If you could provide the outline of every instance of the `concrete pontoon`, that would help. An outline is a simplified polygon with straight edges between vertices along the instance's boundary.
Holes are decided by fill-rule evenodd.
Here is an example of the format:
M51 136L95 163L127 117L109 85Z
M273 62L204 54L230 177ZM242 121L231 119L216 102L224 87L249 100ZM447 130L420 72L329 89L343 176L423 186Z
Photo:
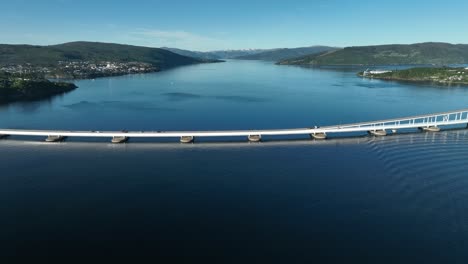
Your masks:
M327 134L325 133L314 133L310 135L312 136L311 137L315 139L324 140L322 139L327 139Z
M180 138L180 142L183 143L193 143L194 141L194 137L192 136L183 136Z
M369 131L368 133L374 136L386 136L387 134L386 130L371 130L373 131Z
M424 131L431 132L439 132L441 131L440 127L434 126L430 126L428 127L421 127L420 129Z
M260 142L261 140L261 135L248 135L248 140L251 142Z
M66 137L64 136L54 135L50 135L52 136L48 136L45 140L47 142L59 142L63 141Z
M124 143L128 141L129 139L128 137L120 136L116 136L112 138L111 143L118 144Z

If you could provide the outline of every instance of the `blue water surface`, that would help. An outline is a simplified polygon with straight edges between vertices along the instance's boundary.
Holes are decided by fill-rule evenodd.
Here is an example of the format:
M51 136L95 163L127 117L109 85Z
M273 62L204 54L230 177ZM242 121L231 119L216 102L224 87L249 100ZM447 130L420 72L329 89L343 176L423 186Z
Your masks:
M107 142L85 142L73 139L57 144L40 143L41 138L28 139L15 137L0 141L0 258L3 263L14 263L27 258L35 262L63 257L64 263L83 258L104 262L123 260L128 262L175 263L213 262L225 263L467 263L468 256L468 130L462 129L431 133L414 133L377 138L367 136L319 141L309 139L271 141L255 144L244 142L202 142L186 145L175 143L136 141L121 145L113 145ZM77 81L78 90L46 101L10 104L0 108L0 127L9 128L103 130L181 130L293 128L371 120L467 108L468 88L406 84L363 79L356 76L357 69L321 69L278 66L265 62L229 61L221 64L205 64L178 68L159 73Z

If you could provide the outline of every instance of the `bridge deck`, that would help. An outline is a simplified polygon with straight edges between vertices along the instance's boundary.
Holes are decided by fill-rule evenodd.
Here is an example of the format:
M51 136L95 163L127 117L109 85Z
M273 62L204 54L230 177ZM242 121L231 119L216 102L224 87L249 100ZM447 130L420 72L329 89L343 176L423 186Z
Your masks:
M54 135L68 137L123 137L146 138L163 138L193 136L194 137L227 137L236 136L265 135L273 136L292 135L298 135L322 133L336 133L355 132L385 130L394 130L427 127L433 127L462 124L468 123L468 108L462 110L401 118L395 119L381 120L370 122L356 123L323 127L288 129L256 130L209 131L130 131L126 132L120 131L77 131L55 130L30 130L8 129L0 129L0 135L40 136L50 136Z

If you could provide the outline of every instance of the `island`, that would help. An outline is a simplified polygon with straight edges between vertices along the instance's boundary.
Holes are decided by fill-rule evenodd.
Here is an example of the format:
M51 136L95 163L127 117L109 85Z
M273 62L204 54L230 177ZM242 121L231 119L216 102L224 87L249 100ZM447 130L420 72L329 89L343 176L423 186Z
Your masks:
M0 72L0 104L16 101L22 101L42 99L61 94L71 91L77 88L76 84L65 82L54 82L32 74L27 74L21 75L4 72Z
M445 85L468 85L468 68L457 68L447 67L431 68L425 67L427 68L414 68L402 70L367 70L363 72L359 72L358 76L377 79L397 81L415 82L428 83L433 83Z

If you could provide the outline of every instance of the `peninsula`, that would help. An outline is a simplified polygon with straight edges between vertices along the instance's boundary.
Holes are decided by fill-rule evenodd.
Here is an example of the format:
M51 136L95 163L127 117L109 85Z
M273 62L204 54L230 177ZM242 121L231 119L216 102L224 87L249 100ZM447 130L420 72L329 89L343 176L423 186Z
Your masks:
M433 83L445 85L468 85L468 68L459 68L444 67L440 68L413 68L404 70L382 71L366 71L358 73L358 75L367 78L371 78L387 80L400 81L414 82L429 83Z
M73 90L77 88L76 84L64 82L53 82L37 76L31 75L22 75L0 72L0 104L16 101L22 101L42 99L48 97L65 93Z

